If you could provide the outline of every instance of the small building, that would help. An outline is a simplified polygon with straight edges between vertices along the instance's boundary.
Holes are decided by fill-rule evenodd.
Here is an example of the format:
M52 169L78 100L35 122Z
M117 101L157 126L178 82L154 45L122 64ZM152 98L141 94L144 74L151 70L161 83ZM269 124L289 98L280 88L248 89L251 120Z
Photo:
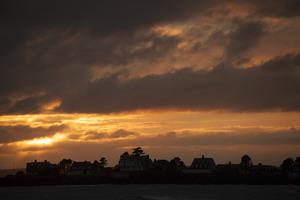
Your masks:
M85 162L73 162L73 164L69 171L68 170L67 175L91 175L92 173L92 166L91 162L87 161L83 161Z
M152 164L152 160L149 157L149 155L142 156L130 155L121 155L120 158L119 163L119 167L121 172L129 172L144 171L150 169Z
M26 166L26 174L29 175L57 175L58 173L58 166L56 164L52 164L46 160L43 162L37 162L37 160L36 160L33 162L27 163Z
M212 173L216 166L214 161L213 158L205 158L203 154L201 158L194 158L194 159L191 165L188 169L185 170L186 173L202 173L206 174L208 173Z

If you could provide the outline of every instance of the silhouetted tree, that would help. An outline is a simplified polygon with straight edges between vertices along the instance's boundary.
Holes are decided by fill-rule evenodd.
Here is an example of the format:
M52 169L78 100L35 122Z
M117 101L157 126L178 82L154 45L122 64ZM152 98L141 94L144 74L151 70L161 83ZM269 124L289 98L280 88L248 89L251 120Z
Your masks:
M252 164L252 160L248 155L244 155L243 157L242 155L240 166L241 164L241 169L243 174L245 174L245 175L250 173L250 171Z
M250 166L251 164L252 166L252 160L248 155L244 155L241 159L241 164Z
M98 161L96 160L95 160L92 165L92 169L95 170L97 170L100 166Z
M129 153L128 152L124 152L121 156L122 157L128 157L129 155Z
M145 154L141 147L136 147L138 148L134 148L132 154L134 156L140 156L144 154Z
M58 165L59 171L60 173L64 174L68 173L66 172L69 171L72 166L73 162L71 159L63 159Z
M101 157L99 165L100 168L105 168L106 164L107 166L107 161L105 157Z
M185 168L186 168L186 167L183 161L178 157L174 157L170 162L168 166L168 169L172 171L179 171Z
M292 171L294 163L293 159L292 158L288 158L286 159L285 159L281 165L281 168L282 172L287 173L291 171Z

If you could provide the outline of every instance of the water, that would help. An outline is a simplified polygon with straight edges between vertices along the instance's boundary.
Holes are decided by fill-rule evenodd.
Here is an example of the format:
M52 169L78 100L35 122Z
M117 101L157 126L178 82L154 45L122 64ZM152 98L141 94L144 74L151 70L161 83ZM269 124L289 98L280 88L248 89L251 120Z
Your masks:
M265 186L251 185L111 185L107 184L105 185L71 186L52 186L30 187L16 187L0 188L0 200L7 200L13 199L24 200L30 200L37 199L46 200L51 199L58 200L62 199L69 200L96 200L100 199L109 200L220 200L218 199L227 200L251 200L249 199L262 200L270 199L275 200L300 200L300 186L290 185L269 185Z

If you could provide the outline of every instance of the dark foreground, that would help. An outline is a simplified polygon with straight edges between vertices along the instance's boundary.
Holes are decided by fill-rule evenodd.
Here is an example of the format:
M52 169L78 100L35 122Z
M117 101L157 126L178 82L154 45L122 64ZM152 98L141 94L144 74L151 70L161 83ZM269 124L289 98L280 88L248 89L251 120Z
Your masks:
M293 179L286 176L253 176L231 175L202 175L196 174L174 173L132 173L128 174L116 173L117 174L104 175L93 175L71 176L55 175L57 176L7 176L0 179L0 186L4 187L15 186L34 186L67 185L84 185L107 184L233 184L256 185L285 185L287 184L300 185L300 179Z
M99 185L80 185L58 186L23 187L4 187L0 188L1 200L5 200L18 199L27 200L37 199L50 200L54 199L58 200L62 199L83 200L94 200L98 199L113 200L242 200L264 200L268 199L277 200L300 200L300 187L293 185L194 185L158 184L140 185L142 184L133 185L131 184L123 185L101 184Z

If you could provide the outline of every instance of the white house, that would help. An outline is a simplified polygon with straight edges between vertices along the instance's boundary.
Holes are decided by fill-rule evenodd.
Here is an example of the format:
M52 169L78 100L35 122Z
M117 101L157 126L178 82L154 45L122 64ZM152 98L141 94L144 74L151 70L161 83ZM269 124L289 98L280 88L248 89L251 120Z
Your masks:
M123 172L131 172L140 171L144 171L150 168L152 164L152 160L149 157L149 155L142 156L128 155L121 155L120 158L119 163L120 171Z

